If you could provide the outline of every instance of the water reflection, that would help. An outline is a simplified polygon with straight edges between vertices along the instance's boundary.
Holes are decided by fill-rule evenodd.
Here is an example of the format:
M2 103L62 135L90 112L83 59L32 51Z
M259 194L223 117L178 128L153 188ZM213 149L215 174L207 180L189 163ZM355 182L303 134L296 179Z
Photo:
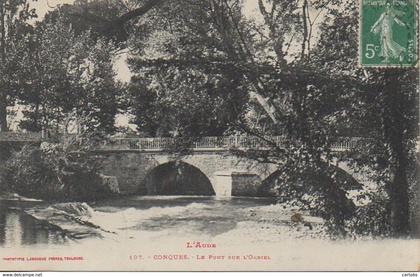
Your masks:
M38 244L61 244L67 241L66 237L62 233L57 230L53 230L50 226L42 222L36 220L30 216L22 212L20 205L13 202L0 200L0 247L13 247Z

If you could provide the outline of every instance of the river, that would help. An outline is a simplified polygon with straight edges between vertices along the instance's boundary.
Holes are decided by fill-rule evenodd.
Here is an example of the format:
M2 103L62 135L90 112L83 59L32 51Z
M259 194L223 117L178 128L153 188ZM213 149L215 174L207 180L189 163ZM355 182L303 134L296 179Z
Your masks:
M37 269L62 270L263 270L411 270L416 270L419 255L418 240L353 240L334 241L323 238L323 223L319 218L304 215L305 223L290 223L294 211L279 205L272 205L274 200L267 198L234 197L230 199L219 199L207 196L131 196L81 205L76 205L84 215L77 218L87 223L81 225L71 219L71 212L65 214L53 205L30 201L18 201L0 200L0 247L1 251L0 268L14 270L25 266ZM49 259L51 257L71 257L71 260L63 260L59 262L45 261L34 264L14 261L16 257L23 259L30 257ZM53 223L61 226L59 228L33 217L49 215ZM189 248L190 244L194 246L196 242L207 243L215 248ZM179 255L189 257L183 261L169 261L164 257L175 257ZM77 239L68 235L68 230L85 234ZM240 257L233 260L228 257ZM224 260L213 260L219 257Z
M132 196L92 203L88 203L92 209L90 221L106 230L116 234L120 237L132 237L146 233L152 234L171 233L189 234L193 236L216 236L230 231L236 228L239 222L248 220L251 211L257 207L273 204L274 200L269 198L235 197L221 200L211 196ZM38 202L0 200L0 244L6 247L14 247L23 245L52 244L65 244L71 241L62 231L43 221L38 220L27 214L22 210L45 205Z

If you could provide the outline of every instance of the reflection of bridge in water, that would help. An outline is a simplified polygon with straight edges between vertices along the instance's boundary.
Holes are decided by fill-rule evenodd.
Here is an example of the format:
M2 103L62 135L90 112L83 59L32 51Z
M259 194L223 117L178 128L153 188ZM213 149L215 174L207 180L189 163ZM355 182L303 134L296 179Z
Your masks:
M234 155L231 150L240 149L270 150L269 146L285 147L285 138L281 136L268 137L269 142L256 137L242 136L233 136L231 137L205 137L191 143L189 153L185 155L172 154L170 150L180 139L168 138L112 138L97 148L97 152L104 156L103 173L110 176L116 176L119 186L119 190L123 193L156 194L215 194L219 196L257 196L260 184L278 169L276 165L262 162ZM0 141L35 142L40 142L44 140L40 134L30 134L0 133ZM354 147L361 141L357 138L343 138L340 142L333 144L330 150L339 152L349 150ZM185 175L181 181L181 175Z

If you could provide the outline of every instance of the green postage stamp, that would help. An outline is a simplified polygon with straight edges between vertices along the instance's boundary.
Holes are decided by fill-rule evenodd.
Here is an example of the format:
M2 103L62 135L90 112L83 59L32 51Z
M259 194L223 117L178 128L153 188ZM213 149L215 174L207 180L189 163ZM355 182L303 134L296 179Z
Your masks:
M417 62L417 21L416 0L360 0L360 47L360 64L364 67L409 67L416 66Z

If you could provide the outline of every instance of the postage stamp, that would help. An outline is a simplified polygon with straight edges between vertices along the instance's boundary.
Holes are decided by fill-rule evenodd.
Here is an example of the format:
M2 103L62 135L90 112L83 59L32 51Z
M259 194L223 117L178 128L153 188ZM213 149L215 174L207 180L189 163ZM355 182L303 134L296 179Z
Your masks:
M416 0L360 0L360 34L359 53L360 65L363 67L411 67L416 65L417 61L417 21Z

